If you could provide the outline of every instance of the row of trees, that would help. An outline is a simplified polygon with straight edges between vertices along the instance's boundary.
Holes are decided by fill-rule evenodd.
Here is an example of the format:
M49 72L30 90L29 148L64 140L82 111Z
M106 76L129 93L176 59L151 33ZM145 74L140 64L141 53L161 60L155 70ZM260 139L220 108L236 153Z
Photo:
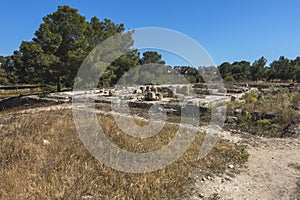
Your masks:
M188 81L192 83L197 82L203 82L203 76L211 76L212 79L217 78L216 73L219 73L222 78L226 81L236 82L255 81L280 81L285 82L289 81L296 82L300 82L300 57L298 57L293 60L291 60L281 55L278 60L274 60L268 67L267 65L267 61L263 56L251 64L250 62L246 61L237 61L232 63L226 62L223 63L217 67L202 67L196 68L188 66L176 66L173 68L179 72L179 73L184 74ZM207 81L210 78L206 78Z
M277 60L273 61L270 66L266 66L267 60L263 57L252 63L245 61L230 63L226 62L217 67L202 67L196 68L188 66L178 66L174 67L166 66L161 55L154 51L150 51L144 52L141 56L137 49L131 49L134 42L131 36L133 32L124 32L125 29L123 24L116 24L107 18L101 21L96 17L92 17L88 22L85 17L79 14L77 9L72 8L68 6L59 6L57 11L44 17L43 22L35 33L34 38L30 41L23 41L19 49L9 56L0 56L0 84L12 83L15 84L29 84L52 85L57 86L57 90L61 91L61 84L65 87L72 87L79 68L82 63L87 56L98 44L119 33L125 38L126 42L125 48L127 53L119 57L110 64L100 79L99 84L105 86L117 84L119 80L125 83L134 80L142 82L150 82L155 79L159 83L176 81L177 77L175 73L184 75L189 82L203 82L203 76L207 81L207 76L215 74L217 69L225 80L238 81L246 81L269 80L278 79L284 81L292 80L300 82L300 56L294 60L290 60L282 56ZM165 75L170 75L172 73L171 80L164 78ZM146 65L150 71L137 66ZM162 68L158 70L155 66L160 65ZM154 62L154 65L148 65Z
M218 67L219 71L221 75L225 80L242 81L259 81L257 80L268 81L276 80L283 81L293 81L300 82L300 57L298 57L293 60L291 60L281 55L278 60L274 60L269 66L266 65L267 61L264 57L262 57L254 62L253 64L249 64L251 63L246 61L235 62L231 63L225 62Z

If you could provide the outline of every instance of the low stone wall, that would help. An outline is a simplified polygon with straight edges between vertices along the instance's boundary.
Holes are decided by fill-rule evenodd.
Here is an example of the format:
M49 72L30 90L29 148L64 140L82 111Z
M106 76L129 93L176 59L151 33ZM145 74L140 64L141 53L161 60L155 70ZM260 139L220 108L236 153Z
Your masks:
M8 109L21 106L25 106L32 105L36 104L50 102L40 98L35 99L33 98L31 98L28 96L18 96L16 97L12 97L4 99L1 101L0 102L0 111L7 109Z

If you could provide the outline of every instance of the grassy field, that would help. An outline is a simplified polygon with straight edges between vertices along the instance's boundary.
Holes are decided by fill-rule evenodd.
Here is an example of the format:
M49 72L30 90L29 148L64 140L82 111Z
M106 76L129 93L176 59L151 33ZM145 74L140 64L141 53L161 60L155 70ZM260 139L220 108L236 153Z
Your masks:
M21 114L14 110L0 113L0 188L0 199L189 199L189 186L194 183L192 177L195 170L200 175L217 175L225 171L229 164L242 165L246 162L248 155L244 145L234 144L224 140L220 140L208 156L202 159L198 159L199 148L204 134L198 133L195 141L180 159L167 167L150 173L132 174L117 171L104 165L90 155L78 137L72 117L72 110L49 111L27 114ZM108 137L123 148L133 152L142 152L159 148L171 139L176 131L176 127L166 126L157 136L144 141L133 139L125 135L119 136L119 131L112 117L100 115L98 117Z

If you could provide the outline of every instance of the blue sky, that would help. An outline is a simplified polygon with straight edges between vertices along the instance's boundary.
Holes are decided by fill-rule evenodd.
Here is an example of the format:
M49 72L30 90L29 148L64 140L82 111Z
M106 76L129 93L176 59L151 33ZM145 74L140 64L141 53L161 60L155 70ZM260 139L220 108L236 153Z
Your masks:
M32 39L35 31L42 22L42 17L57 10L57 5L69 5L78 9L80 13L90 19L93 15L101 19L108 18L117 23L124 23L127 30L131 29L145 27L160 27L172 29L185 34L197 41L208 53L215 62L218 65L225 61L231 62L235 61L246 60L252 62L262 56L266 57L270 63L282 55L292 59L300 55L300 1L294 0L248 0L187 0L183 1L169 0L150 0L152 1L124 0L75 0L71 1L61 0L45 0L41 1L33 0L14 0L1 2L0 23L1 21L0 44L0 55L9 55L18 48L22 40L28 41ZM165 53L164 58L168 64L175 65L186 64L182 60L169 55Z

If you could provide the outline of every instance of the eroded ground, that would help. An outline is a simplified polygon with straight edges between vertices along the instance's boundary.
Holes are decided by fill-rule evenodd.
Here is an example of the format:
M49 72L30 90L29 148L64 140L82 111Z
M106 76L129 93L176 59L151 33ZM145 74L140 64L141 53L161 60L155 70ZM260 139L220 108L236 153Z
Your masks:
M300 199L300 190L299 186L300 178L300 138L265 138L253 136L249 136L245 137L240 135L232 135L228 132L225 137L226 138L232 141L240 141L248 145L249 159L245 168L233 169L228 168L226 173L220 177L216 176L211 180L207 180L207 178L199 177L196 178L195 191L192 199L205 199L205 197L212 197L214 194L221 199L233 199L262 200L293 199Z

